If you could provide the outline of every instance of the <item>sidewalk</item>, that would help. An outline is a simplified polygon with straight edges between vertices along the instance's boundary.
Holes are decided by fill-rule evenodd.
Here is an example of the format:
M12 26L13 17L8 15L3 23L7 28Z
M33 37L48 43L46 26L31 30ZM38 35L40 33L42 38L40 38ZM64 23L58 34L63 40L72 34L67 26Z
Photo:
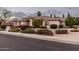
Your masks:
M0 31L0 35L1 34L13 35L23 37L28 37L38 39L51 41L59 42L63 43L74 44L79 45L79 32L75 33L63 34L58 35L56 34L53 36L46 36L42 35L30 34L18 33L12 32Z

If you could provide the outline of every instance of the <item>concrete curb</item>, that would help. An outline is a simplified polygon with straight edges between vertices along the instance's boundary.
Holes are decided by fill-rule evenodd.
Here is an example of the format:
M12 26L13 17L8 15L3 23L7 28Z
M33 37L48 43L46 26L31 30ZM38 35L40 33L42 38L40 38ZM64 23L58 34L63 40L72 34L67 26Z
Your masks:
M53 41L57 42L64 43L72 44L79 45L79 42L78 41L68 40L63 40L62 38L60 39L54 36L46 36L42 35L30 34L18 33L14 32L16 33L12 32L0 31L0 35L1 34L14 35L14 36L25 37L33 38L42 40Z

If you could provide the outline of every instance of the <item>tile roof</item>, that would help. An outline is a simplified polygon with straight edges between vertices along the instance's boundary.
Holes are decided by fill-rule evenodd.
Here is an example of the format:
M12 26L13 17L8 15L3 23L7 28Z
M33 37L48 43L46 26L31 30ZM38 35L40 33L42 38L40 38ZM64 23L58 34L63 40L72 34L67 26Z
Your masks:
M39 19L47 21L65 21L65 18L60 17L56 18L52 18L48 16L39 16L41 17L37 16L33 16L35 17L28 17L21 19L14 19L9 21L19 21L17 22L22 21L24 21L32 19Z
M38 17L40 16L36 16L34 17L30 17L26 19L39 19L49 21L65 21L65 18L60 17L56 18L52 18L48 16L42 16Z

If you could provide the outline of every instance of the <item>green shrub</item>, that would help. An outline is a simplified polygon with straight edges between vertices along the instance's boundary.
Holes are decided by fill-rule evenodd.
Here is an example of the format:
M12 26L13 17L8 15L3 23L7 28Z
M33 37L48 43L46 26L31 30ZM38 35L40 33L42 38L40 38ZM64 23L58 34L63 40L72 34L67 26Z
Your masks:
M63 28L64 26L63 25L59 25L59 28Z
M0 26L2 29L6 29L6 25L0 25Z
M73 27L74 29L78 29L79 25L74 25Z
M78 29L78 27L73 27L74 29Z
M26 30L24 29L31 27L26 25L25 25L21 25L17 27L21 29L22 30Z
M68 30L56 30L55 33L58 34L67 34L68 32Z
M10 29L16 29L18 27L12 26L10 26Z
M79 25L79 17L76 17L75 20L75 24L73 25Z
M41 20L39 19L34 20L32 22L33 26L39 28L41 26L42 26L43 23L41 18Z
M9 32L17 32L21 31L17 28L12 28L14 29L9 30Z
M45 35L47 35L52 36L53 34L53 32L49 30L45 29L40 29L42 30L37 30L36 34Z
M75 18L73 17L69 17L67 18L66 18L65 22L66 26L71 27L69 28L73 28L73 25L75 25Z
M0 28L0 31L4 31L5 29Z
M28 28L37 28L35 26L31 26Z
M20 31L23 33L28 33L32 34L36 32L34 30L30 28L25 28L27 29Z
M50 27L52 29L56 29L57 27L57 25L55 24L51 24Z

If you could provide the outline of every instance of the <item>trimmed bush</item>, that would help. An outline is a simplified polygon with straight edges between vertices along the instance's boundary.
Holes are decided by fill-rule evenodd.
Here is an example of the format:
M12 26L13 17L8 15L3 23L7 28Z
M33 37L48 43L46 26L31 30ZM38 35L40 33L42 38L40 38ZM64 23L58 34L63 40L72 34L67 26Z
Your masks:
M68 32L68 30L56 30L55 33L58 34L67 34Z
M78 29L78 27L74 27L74 29Z
M0 25L0 26L2 29L6 29L6 25Z
M17 27L21 29L21 30L25 30L25 29L30 27L31 26L21 25Z
M37 28L35 26L31 26L28 28Z
M4 31L5 29L0 28L0 31Z
M21 31L17 28L16 28L9 30L9 32L17 32Z
M28 33L32 34L36 32L32 29L31 28L27 28L27 29L20 31L23 33Z
M59 25L59 28L63 28L64 26L63 25Z
M79 25L74 25L73 27L74 29L78 29Z
M79 30L77 30L73 29L75 30L70 30L70 32L79 32Z
M12 26L10 26L10 29L16 29L18 27Z
M45 35L53 36L53 32L49 30L45 29L42 30L41 28L41 30L37 30L36 34Z
M55 24L51 24L50 27L52 29L56 29L57 27L57 25Z
M48 28L46 26L42 26L39 28Z

